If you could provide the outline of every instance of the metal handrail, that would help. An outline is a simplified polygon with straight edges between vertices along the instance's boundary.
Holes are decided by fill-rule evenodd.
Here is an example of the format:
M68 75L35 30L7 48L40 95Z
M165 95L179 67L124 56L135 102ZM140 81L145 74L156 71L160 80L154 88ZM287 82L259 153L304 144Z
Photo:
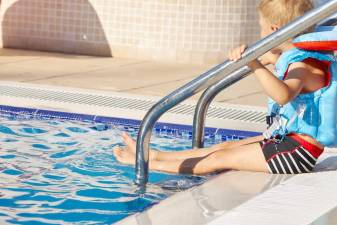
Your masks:
M337 24L337 12L330 17L326 19L325 19L318 24L318 26L336 26Z
M225 89L246 77L252 71L247 65L241 69L238 70L226 77L222 80L206 89L200 97L196 106L193 120L192 139L192 148L204 148L204 138L205 122L208 109L210 105L213 100L221 91Z
M265 38L250 46L247 49L243 54L241 59L236 62L227 60L211 69L198 77L170 94L162 99L151 108L145 116L141 124L138 134L136 149L136 164L135 168L136 176L135 183L144 188L148 180L149 150L149 144L153 128L157 120L167 111L178 104L197 93L218 82L224 78L227 75L245 66L249 62L257 58L296 35L337 11L337 0L333 0L297 19L283 28Z
M192 148L204 148L204 139L205 123L207 112L211 103L218 94L225 89L246 77L251 72L250 68L246 66L224 78L224 79L208 88L205 90L199 99L195 109L194 117L193 121L192 144ZM337 18L330 18L323 21L318 26L332 26L337 25Z
M336 26L337 24L337 18L331 18L327 20L322 22L321 24L320 22L320 26Z

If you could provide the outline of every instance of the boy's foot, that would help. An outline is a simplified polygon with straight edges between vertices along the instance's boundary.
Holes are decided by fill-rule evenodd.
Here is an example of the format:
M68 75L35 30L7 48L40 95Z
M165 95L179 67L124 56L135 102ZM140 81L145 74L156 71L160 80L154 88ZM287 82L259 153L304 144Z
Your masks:
M123 132L122 137L124 144L126 145L125 150L130 152L131 153L136 154L136 143L127 133Z
M113 153L118 161L122 163L129 164L134 164L135 162L136 144L135 142L128 134L124 133L123 132L122 136L125 146L124 148L119 147L115 147L113 150Z
M128 164L133 164L135 163L136 147L136 143L128 134L124 132L122 135L123 143L124 141L125 147L123 148L117 147L113 149L113 152L116 157L116 159L120 162ZM149 156L151 161L156 159L158 152L150 149Z
M113 150L113 153L117 160L118 161L125 164L131 164L131 165L135 164L135 154L133 154L130 150L126 150L129 148L127 147L123 148L119 147L115 147Z

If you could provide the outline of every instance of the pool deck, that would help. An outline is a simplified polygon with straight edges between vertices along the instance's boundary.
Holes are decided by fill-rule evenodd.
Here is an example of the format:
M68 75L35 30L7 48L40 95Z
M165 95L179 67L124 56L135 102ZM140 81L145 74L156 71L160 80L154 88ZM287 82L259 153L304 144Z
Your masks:
M37 84L42 84L73 87L84 88L125 93L155 96L164 96L179 87L211 68L213 65L204 65L178 64L130 59L95 57L44 52L9 49L0 49L1 60L0 61L0 81L12 81ZM262 106L266 106L266 96L262 93L262 89L253 76L249 76L243 80L238 84L232 86L218 96L215 101L219 102L248 105Z
M205 224L212 225L331 225L337 225L337 191L336 187L337 177L336 155L332 157L325 153L320 159L315 169L315 173L296 175L272 175L268 174L239 171L233 171L225 172L202 185L177 194L163 201L159 204L142 213L131 216L116 224L121 225L167 225L176 224L199 225Z
M337 206L337 174L336 151L329 151L321 157L315 173L292 176L288 175L273 175L258 173L231 171L220 175L202 185L179 193L167 199L144 212L130 217L118 223L124 225L135 224L150 225L161 224L210 224L214 225L221 224L240 225L247 224L251 225L274 224L280 225L301 224L328 225L336 224ZM208 65L176 64L132 59L95 57L9 49L0 49L1 58L0 81L11 81L37 85L64 86L70 88L81 88L121 94L131 94L162 97L206 71L214 65ZM253 106L266 106L266 96L262 93L262 89L253 76L249 76L238 84L231 87L219 95L216 100L219 104L224 103Z

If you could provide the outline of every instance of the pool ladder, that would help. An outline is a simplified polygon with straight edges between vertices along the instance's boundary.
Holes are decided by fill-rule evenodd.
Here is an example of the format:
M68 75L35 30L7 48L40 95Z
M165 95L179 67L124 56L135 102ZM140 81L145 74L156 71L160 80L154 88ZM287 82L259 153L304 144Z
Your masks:
M250 69L245 65L249 62L257 58L291 38L292 38L314 25L327 18L337 11L337 0L333 0L311 11L270 35L250 46L246 50L243 54L241 59L235 62L227 60L211 69L183 86L177 89L170 94L163 98L150 109L145 116L141 124L138 134L136 148L136 163L135 172L136 174L135 183L142 188L145 188L148 178L149 154L149 144L153 128L158 119L166 112L178 104L199 92L205 90L198 102L195 112L193 126L193 147L203 147L204 139L204 131L206 114L209 106L212 101L217 94L226 88L246 77L250 73ZM337 22L333 18L324 22L324 25L330 25Z

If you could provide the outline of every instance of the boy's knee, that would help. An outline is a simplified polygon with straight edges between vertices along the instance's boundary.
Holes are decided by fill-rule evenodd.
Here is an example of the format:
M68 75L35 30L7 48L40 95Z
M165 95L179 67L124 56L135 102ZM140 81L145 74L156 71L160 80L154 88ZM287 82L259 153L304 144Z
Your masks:
M225 151L221 151L221 150L213 153L208 156L207 164L214 170L229 169L230 165L233 163L233 159L231 159L230 155Z

